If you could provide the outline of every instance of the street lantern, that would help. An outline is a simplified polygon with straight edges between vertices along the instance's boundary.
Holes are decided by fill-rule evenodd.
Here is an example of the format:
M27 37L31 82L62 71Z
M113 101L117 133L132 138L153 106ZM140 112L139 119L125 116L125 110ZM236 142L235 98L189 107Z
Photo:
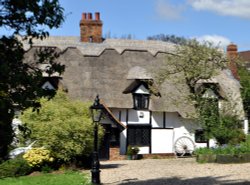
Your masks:
M92 183L95 184L100 184L100 165L98 153L98 123L100 122L102 115L103 109L103 105L100 104L100 100L98 95L97 95L94 102L92 106L90 106L90 110L92 118L94 125L94 146L93 157L91 173L92 173Z
M96 123L100 122L101 119L103 106L100 104L100 100L98 95L97 95L92 106L90 108L92 119L94 123Z

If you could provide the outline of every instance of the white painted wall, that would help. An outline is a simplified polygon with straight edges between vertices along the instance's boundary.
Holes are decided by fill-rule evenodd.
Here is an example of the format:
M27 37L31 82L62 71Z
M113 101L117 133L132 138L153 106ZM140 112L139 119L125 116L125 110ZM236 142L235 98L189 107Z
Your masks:
M173 129L152 129L151 132L151 138L152 146L151 150L152 154L169 153L173 153L173 135L174 137Z
M166 118L165 116L166 127L169 128L173 128L174 130L174 139L173 143L175 143L176 140L181 137L184 136L188 137L193 140L194 143L196 148L205 147L208 145L205 143L195 143L195 134L194 134L196 129L200 129L201 128L198 123L191 119L185 119L179 116L178 113L166 113ZM215 140L210 139L212 140L209 141L210 147L212 147L216 146L216 144Z
M150 122L150 112L148 111L142 110L138 110L130 109L128 112L129 116L128 114L128 124L149 124ZM140 116L143 115L142 117Z
M126 119L127 111L126 109L122 109L120 110L121 112L121 122L125 125L127 125Z
M126 142L127 134L127 129L124 129L120 134L120 153L121 155L125 155L126 153L126 144L127 146Z
M198 124L194 120L190 119L184 119L176 112L169 113L165 113L165 127L167 128L161 129L153 129L156 128L163 128L163 112L152 112L152 117L151 122L152 126L151 135L151 151L153 154L160 153L170 153L174 152L173 147L174 149L174 144L177 139L183 136L186 136L190 138L195 142L194 134L196 129L200 128ZM139 110L129 109L128 112L128 124L150 124L150 111ZM127 130L125 129L120 135L120 153L124 155L126 154L126 144ZM119 119L119 112L121 112L121 122L126 125L127 117L127 109L112 109L113 114ZM149 147L140 147L140 154L149 154ZM199 148L200 147L206 147L206 143L195 143L195 147ZM210 146L215 146L215 141L211 140L210 142ZM140 117L141 112L143 113L143 117Z
M243 126L244 130L244 133L247 134L248 134L249 126L248 118L245 118L244 123L244 128Z
M149 154L149 147L139 147L140 151L139 150L139 154Z
M147 88L146 89L144 85L140 85L136 90L134 93L139 94L150 94L149 90Z
M152 112L152 120L151 125L152 123L152 128L163 128L163 114L165 113L161 112Z

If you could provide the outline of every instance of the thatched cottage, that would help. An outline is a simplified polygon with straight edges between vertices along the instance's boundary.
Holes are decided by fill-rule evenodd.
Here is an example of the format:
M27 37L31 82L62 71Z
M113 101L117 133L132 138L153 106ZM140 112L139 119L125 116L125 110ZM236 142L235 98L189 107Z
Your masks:
M106 132L102 145L102 157L108 159L118 157L125 154L128 145L139 146L141 154L152 154L171 155L177 152L186 152L191 151L196 147L205 147L207 142L202 139L202 132L198 123L189 116L195 112L194 106L187 102L188 92L188 88L183 84L177 84L168 79L157 89L161 96L157 93L153 93L149 90L148 83L152 83L154 79L153 69L160 66L168 54L174 51L174 45L170 43L158 41L147 41L112 39L102 40L102 23L99 12L95 14L95 19L92 19L92 14L83 13L80 23L80 37L50 37L42 41L36 40L30 49L28 44L24 45L29 52L31 57L37 47L53 47L62 53L57 60L66 66L65 71L61 77L55 75L51 77L46 77L47 81L43 85L44 88L56 88L59 81L67 91L70 97L84 101L93 101L98 93L105 108L106 117L102 122ZM240 118L244 120L244 114L241 102L239 82L235 79L229 70L225 70L211 80L210 83L214 83L220 87L222 93L218 96L212 92L206 92L217 98L221 98L220 103L226 99L236 103L238 108Z

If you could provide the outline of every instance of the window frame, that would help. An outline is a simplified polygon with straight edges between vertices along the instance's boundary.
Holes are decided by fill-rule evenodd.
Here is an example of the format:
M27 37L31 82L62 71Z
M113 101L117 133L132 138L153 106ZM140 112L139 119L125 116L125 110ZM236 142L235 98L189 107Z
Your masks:
M206 143L209 141L205 138L205 134L203 129L199 129L195 130L195 136L194 134L195 143ZM198 135L200 136L197 136Z
M133 93L133 99L134 109L139 110L147 110L149 106L150 96L150 94L145 94Z
M128 126L127 135L127 144L131 146L145 147L145 146L149 147L151 143L151 126L149 125L130 125ZM146 138L143 138L143 134L146 134Z

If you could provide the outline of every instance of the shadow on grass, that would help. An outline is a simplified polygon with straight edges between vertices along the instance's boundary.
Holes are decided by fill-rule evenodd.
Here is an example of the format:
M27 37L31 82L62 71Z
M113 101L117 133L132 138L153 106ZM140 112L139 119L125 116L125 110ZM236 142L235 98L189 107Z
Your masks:
M177 177L173 177L171 178L161 178L148 180L142 181L137 181L137 179L125 179L121 182L117 182L116 184L129 185L250 185L250 181L242 181L226 180L222 180L223 177L201 177L189 179L182 179Z

